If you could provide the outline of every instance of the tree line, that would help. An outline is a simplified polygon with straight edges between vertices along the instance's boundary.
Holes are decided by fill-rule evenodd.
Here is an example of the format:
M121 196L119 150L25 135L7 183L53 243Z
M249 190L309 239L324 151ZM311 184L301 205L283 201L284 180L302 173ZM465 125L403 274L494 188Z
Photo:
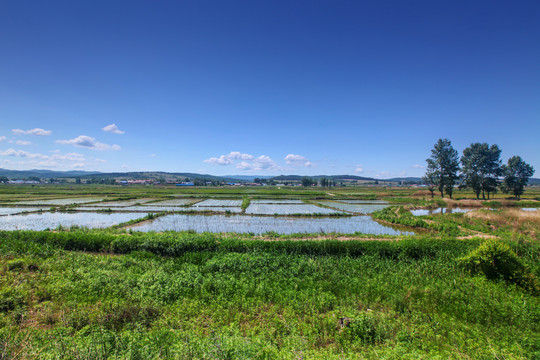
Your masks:
M533 167L525 162L520 156L514 156L509 159L506 165L502 165L500 148L495 144L490 146L486 143L474 143L464 150L460 159L458 151L452 147L449 139L438 139L431 152L431 156L426 160L427 164L426 174L422 178L433 198L435 190L438 190L443 198L445 194L452 198L454 187L458 182L460 188L469 188L473 190L477 198L489 199L491 194L495 194L499 188L505 193L511 193L518 199L523 194L525 186L530 178L534 173Z

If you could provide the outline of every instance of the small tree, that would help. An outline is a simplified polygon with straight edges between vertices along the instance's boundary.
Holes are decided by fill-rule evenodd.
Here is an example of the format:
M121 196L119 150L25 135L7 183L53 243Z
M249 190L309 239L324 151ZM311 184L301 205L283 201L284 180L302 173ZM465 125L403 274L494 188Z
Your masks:
M320 182L321 187L330 187L330 180L323 177L322 177L319 182Z
M431 198L433 199L436 186L436 178L435 174L428 171L426 171L426 173L422 178L422 180L427 187L431 194Z
M514 156L508 160L508 163L503 168L504 177L503 190L506 193L512 193L518 200L523 193L525 185L526 185L530 177L534 174L534 170L532 166L526 163L518 156Z
M431 151L432 155L426 160L428 164L426 174L430 174L433 180L433 184L438 188L442 198L445 192L452 198L453 188L458 178L459 162L458 152L452 147L451 142L447 139L439 139Z

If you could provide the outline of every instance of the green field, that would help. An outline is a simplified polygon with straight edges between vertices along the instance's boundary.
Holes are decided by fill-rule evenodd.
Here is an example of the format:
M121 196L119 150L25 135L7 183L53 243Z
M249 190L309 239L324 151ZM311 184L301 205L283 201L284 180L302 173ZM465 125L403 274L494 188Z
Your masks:
M186 232L138 233L120 226L101 230L67 228L50 231L0 231L0 357L10 359L435 359L540 359L540 211L521 211L522 207L538 208L539 188L528 188L520 202L506 199L504 194L497 194L492 202L475 201L471 192L457 191L453 201L432 200L423 189L370 187L319 189L256 187L213 188L137 187L75 185L69 186L50 185L44 186L0 186L0 203L6 205L24 199L49 199L71 197L104 197L108 200L183 197L240 199L246 207L253 199L385 199L393 205L371 216L382 224L392 224L417 232L415 236L374 236L370 234L218 234ZM413 217L408 209L446 205L476 207L478 211Z

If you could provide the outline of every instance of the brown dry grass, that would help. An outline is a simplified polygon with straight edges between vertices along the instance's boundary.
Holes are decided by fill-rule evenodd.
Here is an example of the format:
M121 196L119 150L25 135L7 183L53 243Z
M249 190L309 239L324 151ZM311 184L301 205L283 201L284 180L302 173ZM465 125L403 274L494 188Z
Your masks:
M532 222L536 223L540 225L540 211L524 211L520 209L514 208L509 208L499 211L473 211L466 213L466 216L473 218L481 219L492 222L497 223L505 223L509 221Z
M445 198L444 200L447 204L448 206L453 207L482 207L482 200L467 199L457 200Z
M525 211L515 208L507 208L499 211L474 211L466 213L465 216L471 219L481 220L496 229L508 227L514 231L517 232L529 234L536 238L540 238L540 210L534 211Z

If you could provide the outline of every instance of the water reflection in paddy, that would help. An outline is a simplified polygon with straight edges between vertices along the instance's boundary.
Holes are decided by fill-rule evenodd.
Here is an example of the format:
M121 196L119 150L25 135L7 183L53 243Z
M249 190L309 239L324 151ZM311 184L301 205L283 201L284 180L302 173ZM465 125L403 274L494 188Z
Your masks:
M0 207L0 215L10 215L25 212L33 212L41 210L43 210L43 208L37 207Z
M417 216L421 216L437 214L441 213L445 214L446 213L465 213L476 209L478 208L438 208L436 209L422 209L410 210L413 215Z
M153 221L133 226L133 230L146 232L151 231L180 231L193 230L197 232L228 232L261 234L272 231L282 234L303 233L329 233L334 232L351 234L357 232L380 235L412 235L413 233L394 229L380 224L367 216L339 217L334 218L328 217L286 217L223 215L206 216L202 215L187 215L175 214L158 218Z
M319 201L318 204L325 205L334 208L349 212L364 214L370 214L376 211L381 210L389 206L385 204L381 203L359 203L357 202L353 203L349 203L334 201Z
M104 228L138 218L144 217L147 214L141 213L110 213L106 214L102 213L52 213L46 212L41 214L13 215L0 217L0 230L39 230L52 229L56 228L60 225L64 227L78 226L92 228Z

